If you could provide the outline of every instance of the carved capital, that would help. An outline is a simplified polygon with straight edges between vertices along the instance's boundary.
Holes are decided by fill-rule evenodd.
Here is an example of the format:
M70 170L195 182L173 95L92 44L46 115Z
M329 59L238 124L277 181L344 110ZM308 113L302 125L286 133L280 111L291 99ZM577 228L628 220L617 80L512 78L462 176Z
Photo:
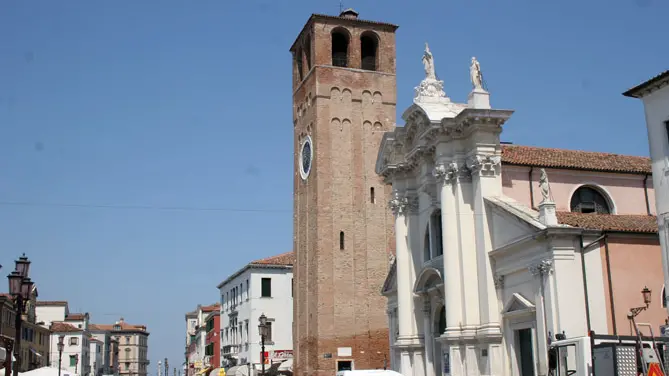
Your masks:
M459 163L452 161L448 163L441 163L437 164L433 170L433 175L437 181L443 184L451 184L463 174L462 167L465 167L457 164Z
M553 270L553 261L549 259L544 259L529 266L528 269L533 276L546 276L550 274Z
M504 287L504 275L496 274L495 274L493 278L494 278L494 285L496 289L500 289Z
M417 209L418 205L418 199L413 195L407 195L403 194L396 190L393 193L393 198L389 202L389 206L395 216L401 215L405 215L410 213L414 213Z
M498 166L501 164L501 156L497 155L475 155L467 158L467 167L471 170L472 174L491 175L496 175Z

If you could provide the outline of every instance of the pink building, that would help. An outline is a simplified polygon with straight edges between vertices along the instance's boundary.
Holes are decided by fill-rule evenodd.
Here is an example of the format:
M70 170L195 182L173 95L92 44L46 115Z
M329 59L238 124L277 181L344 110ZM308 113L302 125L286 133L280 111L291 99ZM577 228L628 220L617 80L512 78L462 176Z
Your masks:
M551 189L557 208L560 223L582 228L602 231L605 236L599 243L599 247L589 248L589 252L600 252L604 271L603 276L607 292L605 297L609 334L629 335L633 333L626 316L630 308L643 305L640 290L646 285L653 293L654 301L648 309L639 315L638 321L650 323L655 328L665 323L666 315L661 250L658 236L650 158L603 153L511 145L505 144L502 150L502 177L504 194L536 210L542 197L537 187L541 168L545 169L550 179Z

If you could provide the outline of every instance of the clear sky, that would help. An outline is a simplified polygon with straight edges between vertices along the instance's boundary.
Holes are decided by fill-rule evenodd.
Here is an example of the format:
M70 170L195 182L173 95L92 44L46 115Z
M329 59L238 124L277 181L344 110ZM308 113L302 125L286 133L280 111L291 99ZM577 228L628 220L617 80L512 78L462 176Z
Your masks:
M12 260L24 251L33 262L32 276L44 300L69 300L71 311L88 311L96 323L110 323L122 316L129 322L149 325L151 370L154 374L158 360L168 356L172 368L182 364L185 327L184 314L200 303L218 302L217 284L248 261L292 250L292 151L291 58L288 49L311 13L338 14L339 0L232 1L214 0L73 1L18 1L0 0L0 262L3 276L10 272ZM467 70L472 55L480 61L494 107L516 110L503 132L503 140L521 144L645 155L649 154L641 101L621 96L621 92L669 68L666 19L669 3L663 0L480 0L454 1L346 0L343 5L360 11L360 18L397 23L398 115L411 103L414 88L424 75L421 58L425 42L429 42L439 74L451 99L464 102L471 87Z

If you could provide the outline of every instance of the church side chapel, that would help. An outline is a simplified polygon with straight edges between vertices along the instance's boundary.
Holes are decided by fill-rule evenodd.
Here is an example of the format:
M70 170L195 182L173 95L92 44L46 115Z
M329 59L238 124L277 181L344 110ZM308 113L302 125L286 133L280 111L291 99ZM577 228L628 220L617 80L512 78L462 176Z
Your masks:
M375 171L393 188L389 206L394 215L396 256L381 292L388 298L387 311L390 330L391 368L405 375L546 375L548 371L548 344L560 334L569 338L587 335L590 330L599 334L632 335L626 312L644 304L640 290L651 289L654 299L637 318L658 328L666 318L661 254L658 237L649 158L602 153L510 145L499 140L514 111L493 108L477 59L471 58L470 73L473 88L466 103L456 103L450 100L435 73L434 58L426 43L423 61L425 77L416 88L413 102L402 115L405 124L383 134Z

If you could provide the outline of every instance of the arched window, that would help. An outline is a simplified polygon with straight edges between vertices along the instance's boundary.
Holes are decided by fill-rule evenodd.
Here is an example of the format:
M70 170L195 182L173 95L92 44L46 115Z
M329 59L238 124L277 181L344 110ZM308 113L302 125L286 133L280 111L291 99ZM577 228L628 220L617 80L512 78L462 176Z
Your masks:
M310 36L308 36L304 44L304 52L305 58L307 65L306 73L308 73L311 68L311 40Z
M349 39L347 34L342 30L336 29L332 34L331 38L332 40L332 65L339 67L348 67L348 53Z
M445 308L446 307L442 306L439 316L438 333L436 334L440 335L444 333L446 329L446 323Z
M575 191L571 199L570 206L572 212L588 213L607 214L611 214L611 209L607 200L604 195L594 188L586 186L582 186Z
M297 67L298 75L300 81L302 81L304 77L303 64L303 53L301 49L298 49L295 55L295 59Z
M366 32L362 34L360 39L361 43L361 68L365 70L369 70L374 71L377 69L377 59L378 43L378 39L376 35L370 32Z
M435 257L443 255L442 228L441 210L437 209L430 216L424 239L424 263Z
M340 231L339 241L340 243L340 250L344 250L345 248L345 236L343 231Z
M423 248L424 250L424 262L426 262L431 259L430 238L430 232L429 227L428 227L425 232Z

